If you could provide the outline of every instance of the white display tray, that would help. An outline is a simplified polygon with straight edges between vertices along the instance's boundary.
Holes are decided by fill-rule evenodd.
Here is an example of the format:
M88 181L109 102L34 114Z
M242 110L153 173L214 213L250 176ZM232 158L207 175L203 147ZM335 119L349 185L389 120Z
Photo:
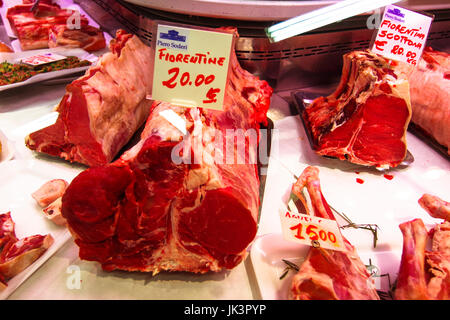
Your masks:
M37 160L13 160L0 163L0 213L10 212L15 225L17 239L38 234L44 235L50 234L54 237L54 242L50 247L42 256L26 269L8 281L8 285L6 289L0 292L0 299L5 299L15 290L48 259L68 240L72 237L65 227L56 225L45 217L41 208L31 196L32 192L38 189L41 185L50 180L60 178L70 182L81 170L73 167L65 163L54 163Z
M48 52L60 54L66 56L75 56L82 60L89 60L93 66L97 62L98 58L95 54L91 54L80 48L75 48L69 49L61 47L56 48L35 50L13 53L0 53L0 62L18 63L21 59L35 55ZM14 88L21 87L30 84L44 81L61 77L72 74L78 73L87 70L90 66L81 67L61 70L60 70L38 74L29 78L24 81L1 86L0 87L0 92Z
M284 240L281 233L281 225L279 217L279 210L286 207L292 185L295 181L293 174L299 176L308 165L319 167L321 185L324 196L328 203L337 210L344 213L356 224L375 224L379 227L377 245L374 249L372 233L366 230L348 228L342 229L342 233L355 247L364 264L369 265L369 261L379 269L380 274L389 274L391 284L395 281L399 267L403 243L403 238L398 224L421 217L428 229L443 220L431 218L420 206L417 200L425 193L431 193L448 201L450 197L450 162L412 134L407 132L408 149L416 160L406 169L394 169L387 173L395 177L391 180L386 179L382 173L370 168L365 169L347 162L318 156L311 149L299 116L292 116L274 123L271 155L267 175L257 240L252 245L250 258L253 266L262 299L286 299L293 274L292 270L283 280L279 279L286 265L280 259L284 259L301 264L309 247ZM388 277L374 277L378 290L388 291ZM357 183L356 178L364 180L363 184ZM342 220L337 219L342 226Z

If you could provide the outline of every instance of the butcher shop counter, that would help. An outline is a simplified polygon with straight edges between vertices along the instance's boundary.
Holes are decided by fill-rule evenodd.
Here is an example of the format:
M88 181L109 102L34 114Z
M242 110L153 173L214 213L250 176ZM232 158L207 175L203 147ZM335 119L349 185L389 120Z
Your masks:
M324 195L332 206L345 214L357 224L371 224L378 227L377 246L373 246L374 239L368 230L346 229L341 232L355 245L363 262L385 277L374 278L378 288L386 292L395 279L398 271L402 248L402 237L398 225L402 222L421 217L427 227L433 226L438 220L431 218L416 202L423 193L430 193L449 200L450 161L411 133L407 132L408 150L414 155L415 161L407 168L393 170L386 175L373 169L357 168L343 161L320 158L310 148L302 123L292 102L290 91L275 91L268 114L274 123L271 153L266 174L261 177L263 197L257 237L248 250L249 254L246 260L230 271L200 275L185 273L161 273L155 276L145 273L117 271L109 272L103 271L97 262L83 261L78 258L78 249L65 227L53 226L49 229L60 235L56 240L52 252L29 271L28 276L7 298L12 300L35 299L99 299L230 300L286 299L288 286L294 273L290 273L280 281L285 268L282 258L297 263L301 261L305 246L283 240L278 213L286 204L295 175L299 175L306 166L313 165L319 168ZM53 110L65 92L65 83L46 84L36 84L0 93L0 129L9 140L13 150L12 160L0 162L0 211L25 212L30 211L36 220L29 224L26 218L17 217L17 231L35 233L38 224L45 220L30 195L41 184L51 179L64 178L69 181L86 167L35 153L25 147L24 140L26 135L55 121L57 115ZM320 95L331 92L336 83L325 86L301 89L313 95ZM48 225L44 225L43 230L48 230Z

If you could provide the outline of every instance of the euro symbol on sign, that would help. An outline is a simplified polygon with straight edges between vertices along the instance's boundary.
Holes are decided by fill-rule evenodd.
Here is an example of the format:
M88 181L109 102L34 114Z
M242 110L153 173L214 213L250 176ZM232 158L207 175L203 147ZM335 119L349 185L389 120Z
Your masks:
M216 96L216 94L220 92L220 89L218 88L210 88L207 93L206 96L208 99L209 100L203 100L203 103L215 103L217 101Z
M386 42L388 41L375 41L374 44L375 45L377 50L383 51L384 50L383 46L388 43Z

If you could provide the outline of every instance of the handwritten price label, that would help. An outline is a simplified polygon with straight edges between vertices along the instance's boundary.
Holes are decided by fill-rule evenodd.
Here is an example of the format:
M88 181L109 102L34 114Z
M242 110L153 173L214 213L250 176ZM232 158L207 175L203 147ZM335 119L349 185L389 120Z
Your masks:
M222 110L225 90L227 82L230 55L233 43L233 33L210 31L164 25L159 24L157 31L157 38L155 44L155 58L152 93L152 99L170 102L170 103L187 107L200 107L218 110Z
M373 43L371 50L376 53L381 55L389 59L405 62L415 66L420 58L422 54L426 41L431 23L434 18L398 7L391 5L386 7L376 38Z
M45 54L41 54L28 57L21 60L22 63L28 64L34 66L36 66L53 62L61 60L67 59L67 57L53 53L43 53Z
M288 210L286 211L281 211L280 214L283 235L286 240L308 245L313 246L319 246L326 249L346 251L343 239L336 221L298 213L294 213Z

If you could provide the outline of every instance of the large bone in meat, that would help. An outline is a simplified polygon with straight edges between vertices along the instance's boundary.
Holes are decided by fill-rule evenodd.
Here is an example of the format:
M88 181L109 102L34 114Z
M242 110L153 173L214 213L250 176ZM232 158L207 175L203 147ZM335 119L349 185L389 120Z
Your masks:
M57 109L59 115L55 124L35 132L26 137L26 144L30 149L56 156L73 162L77 162L92 166L102 165L111 162L120 150L130 139L137 130L145 121L149 113L151 102L145 98L151 89L151 66L152 50L142 43L137 36L132 36L118 30L115 40L111 41L110 46L111 52L104 55L100 58L96 65L87 70L86 74L67 86L67 91Z
M429 195L424 195L419 201L420 205L432 216L442 218L447 220L442 223L438 224L428 233L421 219L416 219L401 224L400 228L403 234L403 250L397 282L395 293L395 299L400 300L450 300L450 223L448 216L439 214L450 209L449 203L442 200L437 197ZM425 249L431 232L432 238L431 251Z
M379 300L374 283L364 264L360 259L355 249L348 240L344 238L345 247L346 251L338 251L311 247L311 248L305 260L300 267L300 269L293 279L289 294L291 299L300 300ZM306 187L309 195L315 216L335 220L334 216L321 191L319 177L319 170L315 167L307 167L293 186L292 190L295 195L301 199L304 204L306 200L301 191Z
M427 231L421 219L416 219L399 225L403 235L403 250L399 274L397 280L395 295L395 299L404 299L419 300L427 299L427 286L425 278L425 250L427 239Z
M423 53L422 58L409 76L411 104L412 110L412 122L435 140L446 148L450 156L450 55L446 53L433 50L431 47L426 47ZM410 70L407 65L400 63L395 67L398 72L406 73Z
M424 194L418 201L421 207L426 210L429 215L435 218L438 218L450 221L450 203L443 200L436 196L428 194Z
M384 167L394 167L400 164L407 154L406 132L411 116L408 80L400 79L384 58L368 51L355 51L344 55L344 62L340 84L335 92L328 96L315 99L304 111L303 116L311 134L315 150L319 155L335 157L342 160L346 159L352 163L369 166Z
M231 67L224 102L224 111L176 107L164 102L155 102L139 143L125 153L116 161L107 165L88 169L80 174L72 181L62 199L62 213L75 240L80 249L79 254L82 259L101 262L104 271L116 269L157 273L161 271L185 271L199 273L233 268L245 258L247 248L256 235L259 203L259 180L256 163L248 160L256 158L257 140L245 139L243 144L246 148L243 154L237 153L238 158L219 161L223 150L212 146L231 144L232 152L238 148L234 142L235 136L226 134L227 130L238 130L259 135L259 123L265 121L272 91L266 82L260 80L241 68L234 53L230 60ZM187 132L185 136L163 117L163 111L175 113L185 121Z

